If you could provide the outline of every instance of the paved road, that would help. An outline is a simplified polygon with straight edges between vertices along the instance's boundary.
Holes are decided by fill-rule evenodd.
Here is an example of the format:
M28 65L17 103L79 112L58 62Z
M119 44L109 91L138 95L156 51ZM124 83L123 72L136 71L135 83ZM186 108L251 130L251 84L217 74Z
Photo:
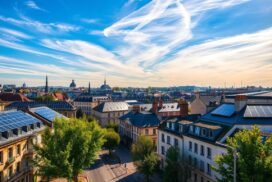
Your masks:
M90 182L111 182L114 177L114 176L110 168L106 165L105 166L101 158L99 156L99 158L91 168L85 170L85 174L88 178Z

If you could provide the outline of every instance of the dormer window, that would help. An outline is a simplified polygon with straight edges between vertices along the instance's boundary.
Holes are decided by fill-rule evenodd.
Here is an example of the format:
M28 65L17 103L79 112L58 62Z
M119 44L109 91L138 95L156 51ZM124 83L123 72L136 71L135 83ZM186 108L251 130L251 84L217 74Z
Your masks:
M207 132L205 128L202 128L202 136L206 136L207 134Z
M192 125L190 125L190 131L192 134L194 130L194 126Z
M209 137L212 138L213 136L213 131L211 130L209 130Z
M167 128L170 129L170 124L171 123L167 122Z
M200 134L200 128L199 127L195 127L195 134L198 135Z
M183 130L183 125L180 124L179 127L179 132L181 132L182 134Z
M175 123L171 123L172 127L171 125L172 130L175 130Z

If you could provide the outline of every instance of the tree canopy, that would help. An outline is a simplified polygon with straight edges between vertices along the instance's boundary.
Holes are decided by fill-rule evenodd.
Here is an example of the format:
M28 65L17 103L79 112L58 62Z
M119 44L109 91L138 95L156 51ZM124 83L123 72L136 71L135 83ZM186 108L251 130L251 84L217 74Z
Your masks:
M182 174L181 159L179 151L179 148L172 146L167 150L166 157L166 166L164 169L164 174L163 181L166 182L177 182L182 181Z
M104 138L105 140L104 147L109 150L109 154L111 155L111 151L115 149L119 144L120 142L120 138L119 134L114 131L115 130L109 129L111 130L107 130L107 132L105 134Z
M87 122L86 120L78 119L66 119L62 118L60 119L56 119L53 124L54 128L52 129L47 128L42 136L42 141L41 145L35 145L34 148L36 151L36 155L32 163L37 167L37 175L49 178L61 177L66 178L70 181L72 180L77 181L77 177L80 172L85 168L90 166L95 161L98 152L101 148L105 140L103 139L105 131L95 122Z
M155 173L156 167L158 163L159 159L157 155L154 151L154 145L152 141L149 137L144 136L140 136L135 144L132 145L132 157L134 162L137 167L137 170L141 173L145 175L145 176L146 181L149 181L149 177Z
M272 180L272 141L271 137L265 139L262 135L260 129L255 126L250 130L243 130L235 134L234 137L227 139L227 145L229 146L226 154L218 156L216 159L217 167L215 165L214 170L221 174L222 178L217 181L225 182L233 180L234 162L234 148L237 152L237 163L236 161L237 169L237 181L254 182Z
M118 133L119 127L119 125L115 123L108 123L108 125L107 123L105 127L108 129L112 129L116 132Z

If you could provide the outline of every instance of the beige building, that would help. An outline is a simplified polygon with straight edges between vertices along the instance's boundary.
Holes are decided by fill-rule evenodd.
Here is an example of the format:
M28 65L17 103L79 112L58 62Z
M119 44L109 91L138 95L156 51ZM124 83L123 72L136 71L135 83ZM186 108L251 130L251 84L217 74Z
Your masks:
M32 143L36 144L41 142L41 133L45 128L41 121L28 114L21 111L9 111L7 112L0 112L0 124L1 128L0 143L0 181L21 182L32 182L34 178L34 172L30 162L33 157L33 148Z
M96 108L93 108L92 114L98 121L101 126L105 126L110 123L112 123L119 124L120 122L119 118L128 112L128 109L129 105L125 102L104 102L94 107Z
M92 109L101 103L109 101L109 98L106 96L93 96L87 95L85 96L80 96L75 99L73 103L74 105L77 109L77 110L81 109L80 110L87 115L92 115Z
M205 114L220 104L221 100L221 96L205 95L200 95L200 93L195 93L195 98L190 104L189 111L190 109L190 114L201 114L201 115Z

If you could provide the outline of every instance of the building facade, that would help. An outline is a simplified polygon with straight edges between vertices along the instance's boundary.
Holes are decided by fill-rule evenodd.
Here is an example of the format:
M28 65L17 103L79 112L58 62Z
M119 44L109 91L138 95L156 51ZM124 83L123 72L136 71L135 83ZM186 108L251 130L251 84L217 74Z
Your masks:
M9 111L5 112L0 112L0 124L1 128L0 145L0 181L20 182L23 181L27 182L32 182L34 178L34 170L31 165L31 161L33 157L34 153L32 144L39 144L41 141L41 133L45 128L42 122L30 115L21 111Z
M109 97L105 96L95 96L87 95L83 95L76 98L73 103L74 105L77 109L77 110L81 109L80 110L87 115L92 115L92 109L98 105L99 104L103 102L105 102L109 101Z
M247 96L240 95L235 98L235 103L224 103L201 117L196 121L174 121L176 122L167 121L160 125L158 132L158 153L162 159L162 168L165 164L165 156L169 147L174 145L178 147L184 164L188 170L188 174L186 175L187 181L204 182L216 181L221 175L212 170L212 166L216 167L215 158L219 155L226 153L227 151L226 139L235 135L236 132L246 129L251 129L254 124L266 135L272 136L272 105L252 104L247 104Z
M104 127L105 126L108 124L112 123L117 124L119 125L120 121L119 118L128 112L128 109L129 105L125 102L104 102L100 104L93 108L92 113L92 114L98 121L100 125Z

